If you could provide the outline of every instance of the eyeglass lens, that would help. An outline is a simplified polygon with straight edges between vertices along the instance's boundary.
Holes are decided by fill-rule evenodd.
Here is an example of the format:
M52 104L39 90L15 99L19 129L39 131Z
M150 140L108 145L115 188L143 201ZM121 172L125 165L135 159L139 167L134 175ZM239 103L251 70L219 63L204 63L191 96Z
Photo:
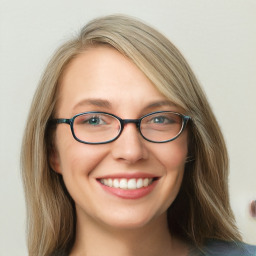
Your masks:
M109 141L115 139L119 134L121 130L121 124L119 120L114 116L102 113L87 113L76 116L73 121L73 131L76 137L81 141L92 143L100 143ZM176 113L170 112L162 112L160 113L156 113L145 116L141 121L140 128L141 134L147 139L151 141L158 142L169 140L177 136L180 132L182 128L183 122L182 116Z

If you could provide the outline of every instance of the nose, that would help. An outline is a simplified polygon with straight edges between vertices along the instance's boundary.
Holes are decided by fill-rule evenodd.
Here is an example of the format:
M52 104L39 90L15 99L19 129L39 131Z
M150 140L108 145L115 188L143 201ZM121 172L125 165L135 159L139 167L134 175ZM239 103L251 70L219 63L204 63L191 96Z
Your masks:
M123 161L127 163L135 163L140 160L145 159L148 157L148 153L147 149L144 144L147 142L141 136L135 123L126 123L122 132L122 133L118 139L112 143L112 155L116 160Z

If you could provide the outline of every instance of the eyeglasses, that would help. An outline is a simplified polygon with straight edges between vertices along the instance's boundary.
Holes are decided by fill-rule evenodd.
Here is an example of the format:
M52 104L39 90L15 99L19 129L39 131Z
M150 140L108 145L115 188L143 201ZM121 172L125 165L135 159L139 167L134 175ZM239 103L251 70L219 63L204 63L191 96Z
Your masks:
M149 142L158 143L163 143L175 140L184 130L188 121L191 119L190 117L179 113L168 111L160 111L147 114L138 119L122 119L112 114L104 112L97 112L93 111L91 112L85 112L76 115L70 119L53 119L49 122L52 124L58 124L65 123L70 125L73 136L79 142L87 144L104 144L109 143L117 139L121 134L124 128L125 124L134 123L138 129L142 137Z

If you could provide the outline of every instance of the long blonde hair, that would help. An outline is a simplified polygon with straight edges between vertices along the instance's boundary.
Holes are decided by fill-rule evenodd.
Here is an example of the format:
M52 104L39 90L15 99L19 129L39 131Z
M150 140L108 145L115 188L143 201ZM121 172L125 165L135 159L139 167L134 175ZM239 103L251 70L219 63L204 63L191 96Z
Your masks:
M110 45L134 62L165 96L185 110L186 114L192 116L192 121L189 125L189 158L185 168L185 175L179 195L168 210L168 221L170 230L172 234L200 246L206 238L214 238L226 240L241 240L240 236L235 225L234 218L229 202L228 187L228 158L224 140L219 127L205 96L189 66L181 54L170 41L154 29L135 19L126 16L114 15L93 20L82 29L79 35L59 48L47 66L34 97L28 118L23 141L21 159L27 210L27 226L29 255L52 255L58 251L67 251L72 247L75 237L75 231L76 219L73 200L67 192L61 176L51 169L48 160L48 156L52 147L54 130L48 125L48 121L54 116L58 94L58 82L64 70L70 61L89 47L100 45Z

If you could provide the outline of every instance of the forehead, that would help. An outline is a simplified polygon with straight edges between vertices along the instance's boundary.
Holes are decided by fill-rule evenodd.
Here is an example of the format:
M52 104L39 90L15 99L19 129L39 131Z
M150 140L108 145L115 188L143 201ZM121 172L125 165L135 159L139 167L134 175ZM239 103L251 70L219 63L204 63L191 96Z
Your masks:
M149 86L155 87L139 68L127 57L123 55L115 49L109 46L95 46L87 49L82 53L78 55L72 60L70 62L65 69L61 77L60 82L61 86L70 83L77 83L81 80L88 89L97 89L97 84L102 85L100 89L109 88L113 84L119 83L119 88L121 88L122 84L129 82L134 83L135 79L139 82L144 83L146 82ZM129 86L125 89L129 91Z
M138 107L142 107L143 104L148 104L148 102L165 101L168 99L162 95L155 86L133 62L113 48L112 47L98 47L90 48L72 60L66 68L60 80L59 87L59 109L71 109L80 104L80 102L91 102L91 99L98 99L108 101L116 108L123 104L129 107L133 104Z

